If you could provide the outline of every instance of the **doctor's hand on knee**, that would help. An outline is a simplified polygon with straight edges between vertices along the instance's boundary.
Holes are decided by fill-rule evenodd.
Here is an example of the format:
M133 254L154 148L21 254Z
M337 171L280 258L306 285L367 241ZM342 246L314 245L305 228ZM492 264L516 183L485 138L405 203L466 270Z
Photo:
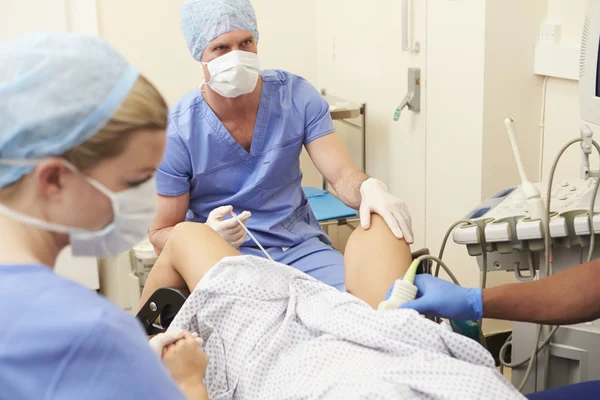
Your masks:
M219 234L219 235L233 247L237 249L244 243L247 234L243 227L233 218L224 219L233 211L233 206L224 206L214 209L209 215L206 224ZM238 216L241 221L246 222L251 215L249 211L244 211Z
M394 235L399 239L404 239L408 244L412 244L414 241L411 218L406 205L402 200L390 194L386 186L380 181L373 178L370 178L362 183L360 190L362 198L360 208L361 227L367 231L371 225L371 214L375 213L381 216L385 221Z
M427 274L422 274L415 277L414 285L418 287L418 292L416 300L405 303L400 306L401 309L413 309L425 316L447 318L458 321L479 320L483 317L482 294L481 288L465 288Z

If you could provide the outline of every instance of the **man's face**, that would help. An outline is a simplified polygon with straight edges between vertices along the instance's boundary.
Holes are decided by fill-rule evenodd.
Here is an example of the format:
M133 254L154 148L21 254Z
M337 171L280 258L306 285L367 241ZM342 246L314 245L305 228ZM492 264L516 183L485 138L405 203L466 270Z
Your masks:
M253 34L249 31L243 30L237 30L222 35L210 42L204 51L200 62L207 63L232 51L236 51L236 50L249 52L257 54L257 44Z

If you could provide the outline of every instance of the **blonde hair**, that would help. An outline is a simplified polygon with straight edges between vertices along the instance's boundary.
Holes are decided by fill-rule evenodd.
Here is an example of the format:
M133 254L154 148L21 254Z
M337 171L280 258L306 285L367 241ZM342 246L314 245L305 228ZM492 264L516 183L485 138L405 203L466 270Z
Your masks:
M80 170L84 171L93 167L102 160L119 156L124 151L130 138L134 132L141 130L165 130L167 125L168 107L160 92L145 77L140 76L122 105L107 124L96 134L85 142L67 151L63 156L68 161Z
M70 162L81 171L88 170L103 160L118 156L124 151L131 136L137 131L144 129L162 131L166 129L168 113L168 106L159 91L145 77L140 76L134 85L128 96L108 123L97 133L85 142L69 150L63 154L63 158ZM19 194L24 179L20 179L12 184L0 189L0 200L8 200Z

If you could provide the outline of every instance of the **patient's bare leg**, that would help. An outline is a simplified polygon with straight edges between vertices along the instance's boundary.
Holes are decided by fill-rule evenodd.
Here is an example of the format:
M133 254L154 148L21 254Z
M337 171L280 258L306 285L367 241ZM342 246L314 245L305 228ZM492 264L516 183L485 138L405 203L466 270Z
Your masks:
M411 250L404 240L398 240L392 233L385 222L379 215L373 214L370 229L366 231L359 227L351 235L346 246L345 257L345 283L348 292L359 298L376 308L380 302L384 300L388 289L395 280L403 276L412 262Z
M225 257L241 255L213 230L204 224L189 222L184 222L174 227L160 256L151 271L147 279L141 298L140 308L156 290L163 287L187 288L191 292L210 269Z

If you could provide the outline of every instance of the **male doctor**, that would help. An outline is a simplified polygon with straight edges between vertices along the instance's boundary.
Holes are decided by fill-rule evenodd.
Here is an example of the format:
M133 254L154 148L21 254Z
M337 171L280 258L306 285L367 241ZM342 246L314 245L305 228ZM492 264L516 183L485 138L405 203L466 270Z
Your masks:
M320 227L301 188L300 154L304 146L319 171L333 187L342 201L351 208L360 209L361 225L369 229L371 212L381 215L397 238L412 243L411 220L404 202L390 194L383 183L367 176L355 167L347 151L335 133L328 104L311 84L301 77L281 70L261 70L257 53L258 33L255 13L249 0L189 0L181 7L181 26L192 57L201 64L204 78L199 88L186 95L170 112L166 155L157 175L157 186L160 197L157 216L150 233L151 241L159 253L166 242L173 226L185 220L206 223L245 255L264 256L235 220L227 217L231 210L239 214L253 234L274 260L295 267L332 286L344 291L343 256L331 247L331 241Z

